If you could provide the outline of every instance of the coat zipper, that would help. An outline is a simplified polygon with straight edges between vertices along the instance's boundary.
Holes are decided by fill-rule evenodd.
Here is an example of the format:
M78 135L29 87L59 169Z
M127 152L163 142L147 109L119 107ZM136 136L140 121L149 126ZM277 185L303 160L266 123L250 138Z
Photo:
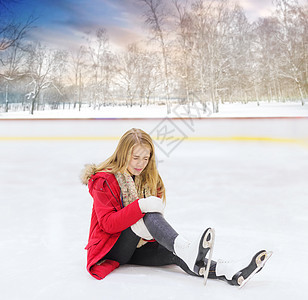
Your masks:
M121 203L122 202L117 200L119 199L117 199L109 185L108 181L105 179L107 185L112 194L118 203L119 202L120 202L120 207L123 208L124 207L122 203Z

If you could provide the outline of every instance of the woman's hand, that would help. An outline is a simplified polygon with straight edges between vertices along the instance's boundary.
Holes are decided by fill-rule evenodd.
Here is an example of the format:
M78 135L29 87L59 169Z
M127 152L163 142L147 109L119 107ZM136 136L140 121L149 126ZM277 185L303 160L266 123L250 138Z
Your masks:
M138 202L140 209L143 212L141 213L145 213L154 212L163 213L165 206L161 198L156 197L154 196L150 196L150 197L139 199Z

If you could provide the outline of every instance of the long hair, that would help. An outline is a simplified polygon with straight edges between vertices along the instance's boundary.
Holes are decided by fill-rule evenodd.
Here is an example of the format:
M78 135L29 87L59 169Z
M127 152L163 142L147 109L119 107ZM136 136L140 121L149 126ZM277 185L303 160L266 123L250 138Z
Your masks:
M92 164L86 165L81 175L81 180L83 184L87 185L89 180L92 175L102 171L114 174L127 172L127 169L132 153L134 145L139 145L146 147L150 150L150 157L147 165L140 175L138 175L139 179L136 183L136 188L139 195L146 187L151 195L160 197L165 200L165 188L156 166L154 144L149 134L140 129L132 128L121 137L116 149L114 153L105 161L98 165Z

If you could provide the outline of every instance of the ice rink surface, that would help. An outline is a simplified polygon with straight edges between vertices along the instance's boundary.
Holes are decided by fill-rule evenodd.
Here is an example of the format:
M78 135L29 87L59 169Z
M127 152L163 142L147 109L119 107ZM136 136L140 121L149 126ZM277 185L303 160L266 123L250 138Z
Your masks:
M18 299L104 299L221 299L304 299L308 294L307 278L308 262L308 187L308 118L293 119L248 119L196 120L192 123L186 123L181 120L135 120L7 121L0 121L0 187L0 255L1 259L0 282L0 297L5 300ZM263 270L258 274L241 290L216 280L209 280L207 286L203 286L202 279L189 276L175 266L160 267L122 266L101 281L94 280L85 270L86 252L84 248L87 242L92 202L86 187L80 184L79 173L85 163L99 163L111 155L117 145L117 138L132 127L141 128L150 133L154 138L166 128L180 138L172 143L156 141L157 149L158 167L167 189L167 205L165 216L177 231L188 237L195 237L203 229L210 226L216 228L216 241L213 258L236 259L249 256L264 248L275 252Z

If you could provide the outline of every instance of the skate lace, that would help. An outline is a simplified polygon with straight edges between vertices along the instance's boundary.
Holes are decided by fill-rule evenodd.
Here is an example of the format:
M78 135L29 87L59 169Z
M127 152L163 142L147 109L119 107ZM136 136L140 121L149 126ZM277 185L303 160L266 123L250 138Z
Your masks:
M229 280L231 280L234 275L235 274L240 270L242 269L242 265L241 260L232 260L228 259L228 260L223 259L219 259L217 260L216 271L219 277L220 276L224 276Z
M241 260L229 260L231 259L227 260L219 259L216 261L219 263L228 264L238 262Z

